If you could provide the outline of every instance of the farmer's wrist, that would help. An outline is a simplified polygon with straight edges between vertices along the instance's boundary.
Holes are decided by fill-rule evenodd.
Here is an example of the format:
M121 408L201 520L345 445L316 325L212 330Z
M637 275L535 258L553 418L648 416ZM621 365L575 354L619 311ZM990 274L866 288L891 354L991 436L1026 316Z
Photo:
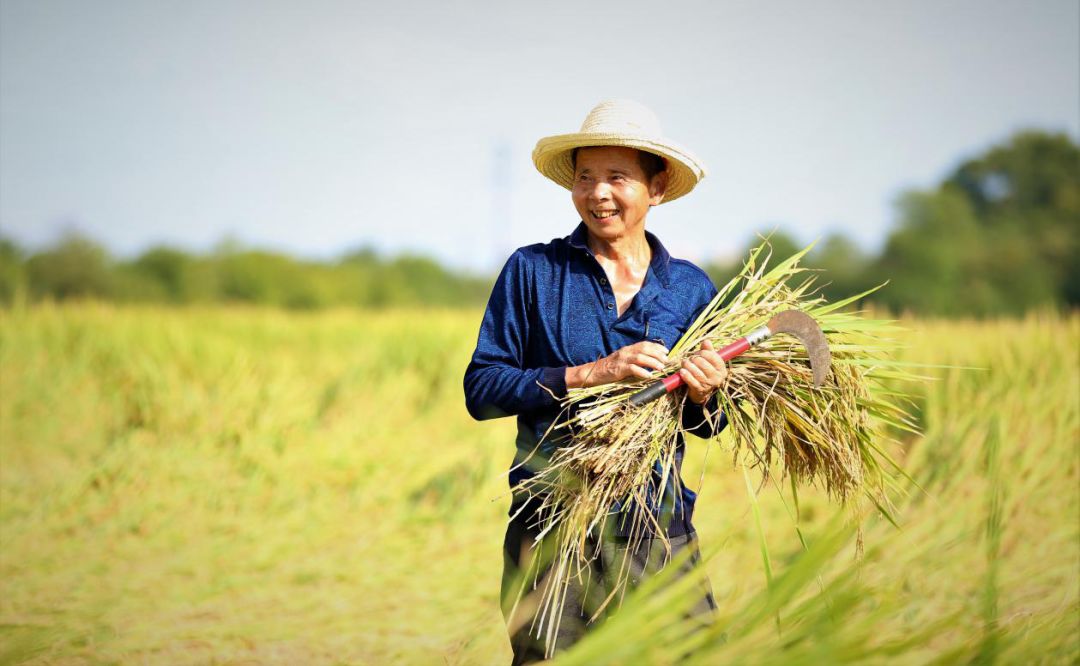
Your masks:
M576 366L568 366L565 371L565 380L564 382L568 389L573 388L580 388L580 383L579 368Z
M565 375L565 384L567 388L582 388L586 386L586 381L592 380L591 375L594 373L596 362L591 362L576 366L570 366L566 368Z

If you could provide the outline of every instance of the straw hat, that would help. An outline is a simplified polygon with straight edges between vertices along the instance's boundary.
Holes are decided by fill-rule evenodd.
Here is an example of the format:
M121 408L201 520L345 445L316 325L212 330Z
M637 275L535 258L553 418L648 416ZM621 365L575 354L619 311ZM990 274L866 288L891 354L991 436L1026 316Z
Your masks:
M594 146L621 146L635 148L661 156L667 162L668 182L664 202L672 201L690 192L706 174L705 165L694 154L663 135L658 118L652 111L640 103L629 100L604 100L589 112L578 133L551 136L539 140L532 155L535 166L542 174L567 189L573 189L574 171L571 154L575 148Z

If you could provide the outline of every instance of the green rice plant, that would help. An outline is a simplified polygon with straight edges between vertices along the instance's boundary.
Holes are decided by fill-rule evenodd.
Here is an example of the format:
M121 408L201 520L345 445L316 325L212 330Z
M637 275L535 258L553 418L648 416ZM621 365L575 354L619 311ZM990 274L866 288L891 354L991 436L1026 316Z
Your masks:
M892 362L894 324L843 309L867 294L861 294L830 305L814 291L815 273L798 265L809 247L767 269L770 257L767 240L752 251L741 272L726 284L670 351L668 366L658 376L672 373L708 339L718 348L763 324L780 311L802 310L817 320L828 340L834 363L823 386L813 387L807 351L789 336L775 336L731 361L726 387L718 393L718 402L734 435L734 461L757 470L766 482L774 466L795 485L817 485L840 504L861 494L892 522L890 493L899 489L903 471L890 455L886 424L902 431L917 432L902 395L886 390L881 380L912 377L909 370ZM570 581L584 579L598 554L598 535L607 528L615 506L621 520L629 521L629 550L633 551L642 540L656 534L666 545L664 518L644 509L652 498L664 497L677 482L676 459L686 392L677 392L638 408L629 404L627 397L655 381L655 377L571 390L563 403L567 416L552 428L567 428L573 433L568 443L557 449L545 471L524 483L521 492L540 498L541 539L550 537L556 541L556 557L541 588L543 600L532 629L545 636L549 657L553 650ZM623 594L631 563L627 557L606 600L593 613L593 620Z

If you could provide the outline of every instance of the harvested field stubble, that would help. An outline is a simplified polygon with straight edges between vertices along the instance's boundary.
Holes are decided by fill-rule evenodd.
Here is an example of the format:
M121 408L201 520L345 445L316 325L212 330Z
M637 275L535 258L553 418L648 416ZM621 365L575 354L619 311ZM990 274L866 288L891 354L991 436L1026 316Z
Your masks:
M460 379L475 340L479 312L286 312L258 309L165 309L72 305L0 311L0 663L505 663L510 658L497 601L506 498L504 473L513 455L513 421L473 423L464 411ZM854 537L831 520L840 510L817 490L800 492L799 527L810 550L806 555L794 527L792 499L770 483L756 493L763 533L759 536L741 470L733 469L723 435L704 466L705 443L693 439L683 477L701 493L695 518L708 561L727 642L705 641L701 659L752 663L886 659L909 663L987 659L1071 663L1080 658L1080 459L1080 316L1035 315L1020 321L978 322L907 321L905 361L983 369L924 369L935 380L902 388L914 394L923 437L904 439L903 463L922 488L897 501L899 531L867 510L863 528L865 557L854 567ZM566 659L586 664L646 654L661 638L664 616L627 612ZM773 583L766 582L761 545L767 545Z

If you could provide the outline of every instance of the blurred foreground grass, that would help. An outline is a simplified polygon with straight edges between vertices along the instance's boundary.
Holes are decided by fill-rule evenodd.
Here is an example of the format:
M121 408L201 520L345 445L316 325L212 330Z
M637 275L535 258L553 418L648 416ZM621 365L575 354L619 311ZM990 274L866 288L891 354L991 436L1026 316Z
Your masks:
M0 663L507 663L510 655L498 609L506 468L513 456L513 420L474 423L464 411L460 380L475 340L480 312L329 312L301 314L265 309L157 309L81 305L0 312ZM816 581L767 623L748 627L740 614L768 589L743 474L731 466L723 437L705 462L705 444L695 440L683 475L693 487L703 482L695 520L706 552L717 550L707 567L730 637L708 648L718 663L892 658L906 663L988 661L1074 663L1080 658L1080 315L984 323L908 321L908 361L984 368L926 370L936 380L912 387L926 437L906 441L905 464L924 489L899 502L900 531L866 513L866 557L855 567L852 537L841 538L807 577ZM806 562L786 501L768 484L758 497L775 577L800 568ZM800 492L800 524L813 550L838 510L810 488ZM843 606L813 605L816 592L854 570L862 596ZM650 627L630 624L639 640L620 641L639 658L647 653ZM825 635L808 633L821 607L842 620ZM619 657L603 634L596 636L603 658Z

